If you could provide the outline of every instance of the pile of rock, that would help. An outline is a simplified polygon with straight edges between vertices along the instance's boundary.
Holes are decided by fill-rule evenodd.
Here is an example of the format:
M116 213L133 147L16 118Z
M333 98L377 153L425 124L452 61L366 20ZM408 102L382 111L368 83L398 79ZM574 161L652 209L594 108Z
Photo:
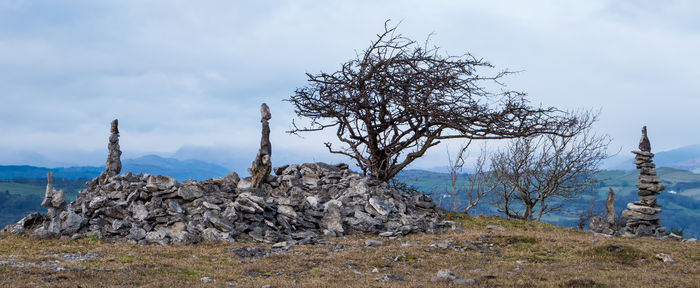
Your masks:
M270 160L271 152L269 122L271 115L266 104L261 107L262 136L260 149L250 170L252 176L242 179L234 172L224 177L201 181L188 180L181 183L169 176L127 173L119 176L121 170L118 121L112 122L108 148L109 152L105 172L86 184L88 188L80 192L75 202L66 205L63 193L52 188L50 174L44 206L49 207L49 215L31 214L7 229L14 233L22 233L37 237L76 237L96 236L108 240L145 244L157 243L162 244L172 243L185 244L203 241L234 241L241 238L249 238L270 243L312 243L320 234L335 236L363 233L391 237L417 232L435 233L454 226L453 222L441 221L432 198L417 192L401 192L392 188L386 183L364 177L350 170L346 164L332 165L321 163L282 166L272 169ZM277 176L270 175L271 169Z
M655 165L652 160L654 155L651 151L650 143L647 134L646 125L642 130L642 136L639 146L640 151L631 151L636 155L634 163L640 171L639 182L636 186L638 189L638 195L642 197L639 201L627 204L627 208L622 214L627 220L625 227L628 235L643 236L660 236L664 234L666 229L660 225L660 218L657 214L661 212L660 205L658 205L656 195L665 189L664 185L660 183L661 179L657 176L655 169Z
M453 223L441 221L432 200L424 194L400 192L383 183L366 178L348 169L347 164L329 165L322 162L274 168L276 176L269 176L259 188L250 187L251 177L240 179L234 172L227 176L198 182L190 180L179 183L172 177L157 175L135 175L131 173L113 176L104 173L86 184L88 188L80 192L76 200L63 208L59 216L31 214L9 228L12 233L24 233L37 237L56 237L63 236L75 238L95 236L111 241L124 241L141 244L194 243L202 241L234 241L241 238L249 238L270 243L284 242L310 243L322 234L337 236L360 233L387 236L395 236L418 232L438 232L452 227Z

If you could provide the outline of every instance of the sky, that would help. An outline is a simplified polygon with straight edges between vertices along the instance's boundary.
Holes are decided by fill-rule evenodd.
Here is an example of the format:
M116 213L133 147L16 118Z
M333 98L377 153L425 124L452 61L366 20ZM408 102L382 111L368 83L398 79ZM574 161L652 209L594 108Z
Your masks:
M697 1L356 1L91 1L40 1L0 0L0 165L23 164L46 166L101 165L105 159L110 120L120 119L121 145L125 159L150 154L211 161L233 168L235 162L251 163L260 139L259 105L264 102L270 105L273 155L274 162L351 161L328 153L322 143L335 137L327 133L307 134L302 138L285 133L295 116L291 104L282 100L307 83L305 73L333 72L363 49L382 32L386 19L399 24L398 32L420 42L433 32L432 43L455 55L468 52L493 64L499 70L522 71L503 79L508 89L525 91L533 105L554 106L566 110L589 109L602 111L594 131L612 136L611 151L626 154L638 144L641 126L648 126L653 151L663 151L700 143L700 69L700 21L697 16L700 6ZM458 143L434 147L411 167L424 168L447 165L446 151Z

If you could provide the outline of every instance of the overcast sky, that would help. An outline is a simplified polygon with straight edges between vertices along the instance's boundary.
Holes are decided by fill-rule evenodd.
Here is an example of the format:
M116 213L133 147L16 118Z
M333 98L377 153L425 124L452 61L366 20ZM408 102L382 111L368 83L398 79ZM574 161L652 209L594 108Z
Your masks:
M294 117L291 105L283 101L298 87L305 85L305 72L334 71L364 48L382 31L385 19L400 21L399 32L420 42L433 31L432 42L451 54L469 52L494 64L497 68L524 71L504 79L509 89L526 91L532 103L568 109L600 109L602 114L594 129L614 137L613 147L626 153L637 145L641 126L647 124L654 152L700 143L700 55L700 5L693 1L284 1L38 1L0 0L0 164L99 165L105 160L109 121L119 117L122 149L126 158L151 153L168 155L183 147L192 150L228 151L249 162L254 158L260 131L258 106L264 101L271 107L273 157L302 161L334 161L321 144L329 135L309 135L304 139L284 134ZM445 147L436 147L413 167L424 168L445 165Z

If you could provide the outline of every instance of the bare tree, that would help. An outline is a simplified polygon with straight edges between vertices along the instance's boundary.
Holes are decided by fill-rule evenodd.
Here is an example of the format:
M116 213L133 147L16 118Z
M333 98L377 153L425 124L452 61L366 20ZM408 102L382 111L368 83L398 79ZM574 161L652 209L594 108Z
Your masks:
M595 188L597 181L594 177L602 160L607 158L607 147L611 139L606 135L596 135L588 128L571 137L563 137L552 135L522 138L512 141L505 150L499 151L492 159L492 167L494 175L498 182L497 195L495 203L499 212L504 213L507 217L540 221L543 215L562 209L563 201L552 201L557 198L564 199L576 197L587 191ZM596 117L584 119L588 127L595 121Z
M467 214L471 209L479 204L482 199L496 189L495 182L491 174L487 169L486 164L489 157L489 153L484 144L481 151L474 164L474 169L472 173L468 173L465 177L465 181L458 186L458 181L461 176L465 163L466 153L471 141L461 145L456 157L453 161L448 149L448 159L450 171L449 176L452 201L453 211L458 211L459 206L459 195L461 191L467 198L467 200L462 211Z
M466 143L461 145L459 149L455 159L453 159L450 153L449 147L447 147L447 152L449 167L450 192L452 201L452 210L456 212L458 208L458 189L457 183L462 172L465 161L465 152L471 143L471 139L470 141Z
M329 142L324 144L330 152L345 155L355 160L359 168L366 174L385 182L442 140L455 138L470 139L499 139L525 137L542 134L566 135L576 130L579 125L578 117L552 107L530 107L524 92L500 90L493 92L485 86L500 86L502 78L512 73L507 71L488 73L493 67L490 63L466 53L460 56L450 56L430 44L429 37L424 44L420 44L396 32L396 27L389 27L387 21L383 31L369 47L341 66L340 70L330 73L308 74L308 85L299 89L287 100L293 105L298 116L309 118L309 124L299 127L293 122L289 134L334 129L342 147L335 147Z

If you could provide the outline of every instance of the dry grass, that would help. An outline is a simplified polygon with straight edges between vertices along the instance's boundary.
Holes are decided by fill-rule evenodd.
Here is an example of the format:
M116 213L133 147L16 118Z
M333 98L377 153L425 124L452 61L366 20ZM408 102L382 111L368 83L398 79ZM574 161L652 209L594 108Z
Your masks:
M429 281L441 269L451 269L456 275L466 278L479 278L483 287L697 287L700 282L700 248L695 244L643 239L597 238L586 233L546 224L493 218L449 215L465 226L465 231L436 235L412 235L394 240L374 238L386 242L387 246L365 247L363 237L330 238L325 240L337 244L297 246L282 254L274 254L261 259L241 259L228 249L254 246L270 250L270 245L250 243L220 244L202 244L186 246L142 246L117 243L102 243L95 239L82 239L77 241L35 240L0 233L0 261L11 259L16 263L24 262L24 268L0 265L0 287L99 287L122 286L161 287L227 287L233 281L240 287L260 287L267 284L277 287L450 287L451 283ZM61 257L61 253L79 253L95 252L101 256L87 261L70 262ZM381 282L374 279L385 274L396 274L406 278L405 282ZM429 246L447 240L466 249L440 249ZM664 263L654 258L657 253L670 254L677 263ZM486 225L499 225L507 231L485 230ZM199 280L209 276L214 282L205 283ZM49 267L36 266L29 263L43 263ZM66 269L57 272L56 265ZM406 242L414 244L402 248ZM376 267L379 273L371 272Z

